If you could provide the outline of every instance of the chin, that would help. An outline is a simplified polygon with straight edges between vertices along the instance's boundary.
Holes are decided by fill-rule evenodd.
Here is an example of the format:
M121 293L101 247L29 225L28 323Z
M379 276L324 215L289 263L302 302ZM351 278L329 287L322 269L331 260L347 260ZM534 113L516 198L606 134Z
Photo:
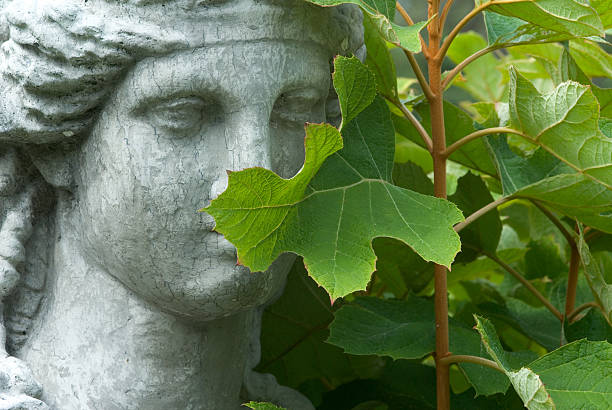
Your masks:
M236 265L235 259L231 262L227 259L201 260L198 267L193 270L178 275L187 280L175 281L162 281L165 286L128 286L136 293L157 307L166 312L186 319L204 322L231 316L267 304L280 294L284 285L286 277L295 259L295 255L289 254L283 254L264 272L252 272L244 266ZM148 287L152 292L142 292Z

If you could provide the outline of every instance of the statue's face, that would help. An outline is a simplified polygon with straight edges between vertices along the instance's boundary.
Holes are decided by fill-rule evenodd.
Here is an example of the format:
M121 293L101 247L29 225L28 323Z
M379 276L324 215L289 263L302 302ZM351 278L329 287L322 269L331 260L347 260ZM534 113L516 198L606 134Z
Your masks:
M212 319L263 303L278 289L293 260L288 254L282 257L265 273L251 273L244 267L238 266L235 248L213 229L214 221L209 215L198 211L224 190L227 182L226 171L258 166L270 168L284 177L295 175L303 161L304 123L324 121L324 105L329 89L329 62L325 52L315 45L262 41L226 44L180 52L161 58L152 58L139 62L118 87L82 148L78 174L77 211L81 242L85 255L141 296L166 310L201 319Z

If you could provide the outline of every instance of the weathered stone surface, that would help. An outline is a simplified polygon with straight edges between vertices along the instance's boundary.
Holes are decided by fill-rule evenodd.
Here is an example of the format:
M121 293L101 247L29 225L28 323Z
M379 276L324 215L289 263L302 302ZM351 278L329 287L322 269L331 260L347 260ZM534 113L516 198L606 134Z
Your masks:
M297 392L278 385L272 376L252 372L260 357L259 336L262 307L280 293L294 256L282 255L267 272L252 273L237 263L234 247L213 230L213 218L197 211L226 188L226 171L262 165L288 178L300 168L303 160L303 123L323 121L334 113L334 99L330 92L330 61L335 54L357 52L361 45L360 16L354 7L319 9L300 0L1 0L0 103L0 409L235 409L249 399L274 401L291 409L309 409L313 406Z

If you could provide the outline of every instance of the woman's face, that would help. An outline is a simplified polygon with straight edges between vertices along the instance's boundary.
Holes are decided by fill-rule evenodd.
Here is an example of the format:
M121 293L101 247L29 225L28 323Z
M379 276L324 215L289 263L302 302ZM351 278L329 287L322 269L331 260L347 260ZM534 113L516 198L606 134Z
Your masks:
M227 315L262 303L277 291L293 260L288 254L282 257L265 273L252 273L237 264L235 248L213 229L214 221L209 215L197 212L226 188L227 171L257 166L269 168L286 178L298 172L303 162L304 123L324 121L324 105L329 89L329 66L327 54L316 45L288 42L256 41L217 45L180 52L161 58L151 58L139 62L118 87L82 148L78 174L77 220L85 255L141 296L168 311L204 320Z

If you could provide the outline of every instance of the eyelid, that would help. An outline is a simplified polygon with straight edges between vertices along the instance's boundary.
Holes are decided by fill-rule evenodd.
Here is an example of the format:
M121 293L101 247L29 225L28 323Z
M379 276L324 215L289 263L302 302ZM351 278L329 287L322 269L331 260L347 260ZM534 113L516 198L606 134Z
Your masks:
M209 101L197 96L187 96L167 99L160 102L145 103L143 109L138 110L140 115L157 128L167 131L169 135L174 138L181 138L193 135L201 129L202 125L216 121L219 109L214 100Z

